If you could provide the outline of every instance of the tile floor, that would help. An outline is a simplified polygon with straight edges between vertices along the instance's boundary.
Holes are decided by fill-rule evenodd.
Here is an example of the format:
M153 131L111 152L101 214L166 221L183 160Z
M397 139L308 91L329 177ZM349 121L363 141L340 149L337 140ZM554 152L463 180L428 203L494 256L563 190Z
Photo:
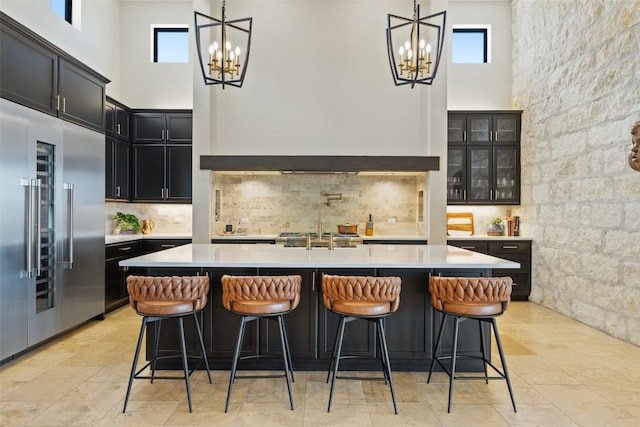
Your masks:
M140 319L128 306L110 314L105 321L92 323L0 367L0 426L110 426L119 425L180 426L195 425L218 426L412 426L640 426L640 348L617 340L603 333L531 303L516 301L498 322L511 374L518 411L513 413L504 381L456 382L451 414L446 412L448 386L446 374L436 374L431 384L426 384L426 372L393 372L400 414L394 416L388 389L382 382L341 381L337 382L332 413L325 412L329 389L323 372L297 372L294 387L295 412L289 409L285 382L281 379L241 380L236 383L229 412L223 413L229 371L213 371L213 384L208 384L205 373L197 372L192 376L193 413L189 415L183 383L179 381L135 381L126 415L121 412Z

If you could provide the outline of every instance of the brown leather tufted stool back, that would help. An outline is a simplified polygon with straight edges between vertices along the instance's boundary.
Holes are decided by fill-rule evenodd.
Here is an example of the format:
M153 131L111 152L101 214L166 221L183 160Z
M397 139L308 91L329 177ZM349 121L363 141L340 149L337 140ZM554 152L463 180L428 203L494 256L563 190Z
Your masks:
M341 356L344 334L345 324L357 319L364 319L374 323L376 328L375 332L380 352L380 357L382 362L385 382L389 382L395 413L398 414L386 340L383 319L398 309L400 300L401 282L400 277L342 276L324 274L322 280L323 302L326 308L340 317L333 348L332 356L327 379L333 374L328 406L328 412L330 412L336 379L353 379L358 380L369 379L378 380L382 378L338 376L339 364L340 360L346 358L352 358L356 356Z
M429 282L429 290L433 307L444 315L439 330L433 354L427 383L429 383L436 361L448 375L450 380L448 404L448 412L450 412L454 380L456 376L456 358L475 359L481 360L483 364L484 376L466 376L461 379L484 379L488 384L488 380L500 379L506 381L510 395L514 411L516 407L505 358L497 326L496 317L502 315L509 305L512 288L512 279L508 277L486 277L480 278L431 276ZM466 319L473 319L478 321L480 338L480 354L460 355L457 351L457 343L459 327L459 323ZM492 364L486 350L490 343L485 342L483 323L490 323L495 336L502 366L502 371ZM446 321L450 317L454 318L452 350L450 355L440 356L439 350ZM487 366L491 367L499 376L488 377ZM450 359L450 370L441 362L445 359Z
M123 414L126 409L132 385L134 379L150 379L152 383L154 379L184 379L187 391L189 411L192 411L190 383L189 377L192 372L204 363L211 384L211 377L207 358L204 346L198 314L207 304L210 284L208 276L163 277L141 276L128 276L127 283L130 305L143 318L123 409ZM181 355L158 356L158 347L162 320L177 319L180 335ZM187 358L197 357L187 355L184 330L184 317L193 316L200 346L199 364L190 371ZM140 350L147 324L152 324L156 325L152 360L136 372ZM181 357L184 375L180 377L170 376L155 376L157 360L167 359L172 357ZM151 376L141 375L147 368L151 368Z
M293 369L288 341L283 316L296 308L300 301L300 295L303 278L299 275L269 276L237 276L225 275L221 278L222 290L222 304L228 310L241 316L241 320L230 376L225 412L227 413L235 380L244 378L285 377L287 384L291 409L294 409L293 397L290 383L294 381ZM279 327L285 371L283 375L259 375L243 376L237 375L237 366L239 360L266 356L258 353L241 356L240 352L242 345L246 323L261 318L277 321Z

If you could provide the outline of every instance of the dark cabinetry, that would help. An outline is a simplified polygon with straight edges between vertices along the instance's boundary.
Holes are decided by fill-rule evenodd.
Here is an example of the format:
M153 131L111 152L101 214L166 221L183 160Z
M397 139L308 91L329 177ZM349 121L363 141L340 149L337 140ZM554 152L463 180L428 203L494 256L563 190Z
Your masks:
M192 194L192 149L191 145L192 125L192 112L146 112L134 112L134 131L132 151L133 172L132 195L132 201L155 201L190 202Z
M130 192L131 182L130 177L131 163L130 159L131 155L130 132L130 109L118 102L108 97L105 106L106 115L105 128L105 148L106 152L105 157L105 196L106 200L130 200Z
M531 248L532 244L531 240L479 240L448 240L449 245L455 246L520 263L520 269L494 269L492 275L496 277L507 276L512 277L513 281L512 300L527 300L531 290Z
M116 138L130 141L130 132L131 110L119 102L107 97L105 104L105 130L107 134Z
M505 112L448 112L448 151L447 174L447 192L448 204L485 204L516 205L520 203L520 141L521 111Z
M126 278L132 274L146 274L142 268L119 267L119 262L126 259L190 243L191 239L145 239L126 242L107 244L105 252L105 312L109 312L127 303L128 303L128 294L126 286ZM188 274L191 275L191 269ZM174 268L174 272L178 273Z
M108 136L105 139L105 163L105 198L108 200L129 200L130 196L130 143Z
M191 144L192 140L192 113L189 111L176 112L142 111L136 111L134 115L134 142L138 144L147 143L155 144L158 143L184 143Z
M142 255L140 241L132 241L128 242L110 244L106 245L105 274L105 312L109 312L128 303L128 293L126 287L126 277L131 274L135 274L136 269L132 269L128 267L120 268L118 263L123 260L137 256Z
M2 97L29 107L93 129L103 131L105 113L104 104L107 79L79 62L44 39L24 27L4 14L1 14L0 38L0 93Z

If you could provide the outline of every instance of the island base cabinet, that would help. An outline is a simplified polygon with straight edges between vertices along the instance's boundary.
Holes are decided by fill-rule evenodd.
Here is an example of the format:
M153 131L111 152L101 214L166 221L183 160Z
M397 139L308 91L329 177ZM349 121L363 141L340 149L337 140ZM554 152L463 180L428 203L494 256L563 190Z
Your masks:
M222 275L282 275L299 274L303 277L300 305L284 317L293 360L295 370L328 370L340 316L325 309L322 299L322 274L349 275L398 276L403 280L399 309L384 319L385 332L393 371L428 371L438 332L443 315L432 308L428 285L430 273L451 276L488 277L492 271L485 269L455 270L410 269L312 269L239 267L235 268L209 268L195 269L151 268L141 269L141 275L208 275L210 279L209 302L200 314L206 351L212 369L229 370L237 339L241 317L223 308L221 279ZM242 349L242 356L262 356L241 361L239 369L282 370L281 345L277 323L264 319L247 324ZM364 357L342 360L339 367L345 370L380 371L380 363L374 324L365 320L357 320L346 325L342 354ZM478 321L469 320L460 323L458 351L480 356L480 337ZM180 345L177 322L163 321L160 348L179 349ZM194 321L186 318L187 349L190 354L199 355L199 346ZM452 320L445 327L440 355L451 353L453 324ZM481 371L484 367L474 361L462 360L457 364L459 371ZM146 341L147 359L152 355L154 325L150 325ZM488 325L484 324L486 350L491 355L491 337ZM160 368L180 369L179 360L163 363Z

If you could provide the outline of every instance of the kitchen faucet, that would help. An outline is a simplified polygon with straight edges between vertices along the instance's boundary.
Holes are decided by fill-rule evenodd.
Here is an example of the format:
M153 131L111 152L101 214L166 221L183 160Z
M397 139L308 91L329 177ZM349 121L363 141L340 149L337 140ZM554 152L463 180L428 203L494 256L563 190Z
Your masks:
M321 207L323 204L327 206L331 206L331 202L337 200L342 200L342 193L332 193L324 192L320 194L318 206L318 220L316 226L316 233L319 239L321 239L323 234L323 227L321 217ZM325 198L324 202L322 198Z

